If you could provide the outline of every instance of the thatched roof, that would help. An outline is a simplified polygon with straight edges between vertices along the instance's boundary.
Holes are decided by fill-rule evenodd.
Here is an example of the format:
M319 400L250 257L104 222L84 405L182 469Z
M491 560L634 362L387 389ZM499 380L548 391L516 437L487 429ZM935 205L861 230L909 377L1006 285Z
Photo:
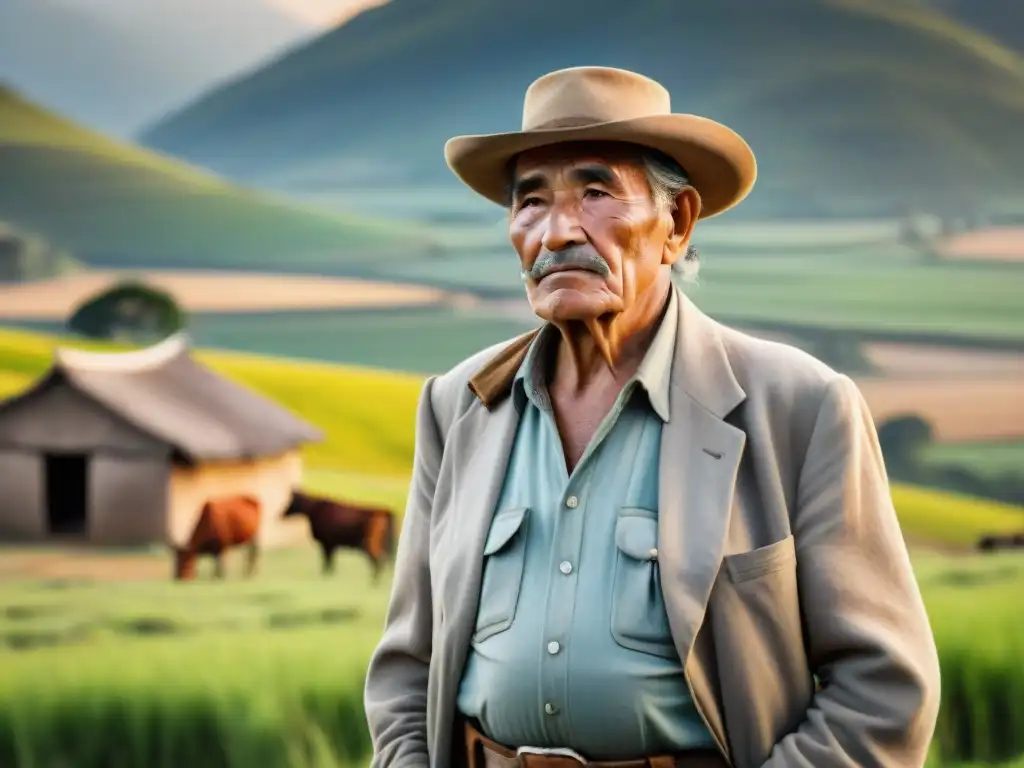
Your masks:
M187 459L195 461L248 458L278 454L303 443L319 441L323 436L320 431L273 401L216 373L192 359L188 337L180 332L148 348L125 352L104 353L65 348L56 349L54 363L46 375L30 390L0 406L0 412L38 391L59 382L64 382L143 432L173 447Z

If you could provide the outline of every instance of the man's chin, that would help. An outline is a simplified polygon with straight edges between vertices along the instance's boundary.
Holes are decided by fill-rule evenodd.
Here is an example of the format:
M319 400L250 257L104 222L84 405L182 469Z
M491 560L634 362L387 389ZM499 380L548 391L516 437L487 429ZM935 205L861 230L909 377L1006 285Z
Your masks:
M605 291L585 291L566 287L547 292L542 296L533 297L532 306L535 314L543 320L554 323L560 323L592 320L615 310L612 299Z

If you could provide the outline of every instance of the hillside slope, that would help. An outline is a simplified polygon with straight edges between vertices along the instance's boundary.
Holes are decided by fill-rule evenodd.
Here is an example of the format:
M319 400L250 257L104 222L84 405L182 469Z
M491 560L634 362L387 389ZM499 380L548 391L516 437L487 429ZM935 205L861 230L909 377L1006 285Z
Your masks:
M732 125L747 137L759 157L759 182L747 203L730 216L888 215L908 204L949 211L1020 191L1024 154L1017 127L1024 123L1024 58L936 10L905 0L721 0L711 3L652 0L623 7L617 0L523 0L511 7L493 0L392 0L250 75L216 90L142 134L144 143L240 178L292 190L343 191L364 186L438 186L444 196L459 190L443 162L442 145L451 134L505 130L520 124L523 90L534 77L557 67L598 63L635 69L660 80L673 92L674 110L703 113Z
M0 218L35 232L57 246L71 250L87 262L101 265L233 267L336 271L360 260L420 246L423 240L390 223L375 223L299 207L264 194L245 190L214 175L144 149L109 139L56 116L9 89L0 89Z

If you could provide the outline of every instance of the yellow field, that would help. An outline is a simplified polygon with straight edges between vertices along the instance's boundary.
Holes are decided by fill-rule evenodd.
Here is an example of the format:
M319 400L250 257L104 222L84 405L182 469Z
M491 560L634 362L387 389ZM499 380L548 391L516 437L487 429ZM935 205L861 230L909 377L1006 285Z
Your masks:
M185 311L208 313L251 312L409 306L455 301L465 304L471 298L424 286L377 281L285 274L220 271L93 270L43 281L0 286L0 319L63 320L80 304L91 296L125 278L139 280L171 294Z

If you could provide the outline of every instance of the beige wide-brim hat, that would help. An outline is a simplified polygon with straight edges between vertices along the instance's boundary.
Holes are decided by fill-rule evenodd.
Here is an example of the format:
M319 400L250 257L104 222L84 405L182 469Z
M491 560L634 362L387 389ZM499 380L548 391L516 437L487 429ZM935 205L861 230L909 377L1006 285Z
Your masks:
M451 138L445 145L445 159L456 176L477 193L500 205L506 204L509 162L523 151L563 142L580 141L623 141L656 149L675 159L687 173L702 201L701 220L719 214L736 205L749 193L756 179L756 160L750 147L737 132L715 121L698 115L672 113L670 94L660 83L637 73L609 67L576 67L554 71L535 80L525 93L521 131L482 135L468 135Z

